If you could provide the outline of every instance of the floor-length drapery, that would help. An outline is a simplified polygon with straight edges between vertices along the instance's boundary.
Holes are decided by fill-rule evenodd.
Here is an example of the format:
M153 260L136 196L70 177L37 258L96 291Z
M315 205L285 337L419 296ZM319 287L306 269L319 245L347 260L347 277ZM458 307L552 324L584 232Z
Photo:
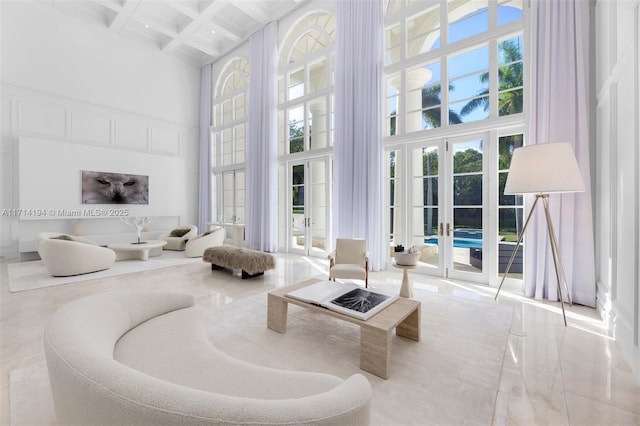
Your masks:
M383 227L383 182L382 109L384 96L383 87L383 41L384 29L382 0L338 0L336 12L335 120L334 162L332 210L332 245L335 238L366 238L369 252L369 264L372 270L379 270L385 266Z
M211 185L211 145L210 141L211 133L211 109L212 67L210 64L202 67L201 72L200 105L200 122L199 145L199 172L198 207L197 226L200 233L206 230L206 223L211 221L211 215L212 209L211 200L212 196Z
M554 195L550 196L550 208L572 301L595 308L595 264L589 154L589 2L581 0L533 0L531 6L531 56L533 63L530 82L530 116L527 143L570 142L573 146L583 177L586 189L584 193ZM546 296L550 300L558 300L556 279L543 210L539 208L525 238L526 267L525 276L525 294L540 299Z
M273 252L277 250L277 136L277 23L270 23L250 38L250 61L251 67L249 87L250 98L248 123L249 127L246 154L246 199L245 246L252 249Z

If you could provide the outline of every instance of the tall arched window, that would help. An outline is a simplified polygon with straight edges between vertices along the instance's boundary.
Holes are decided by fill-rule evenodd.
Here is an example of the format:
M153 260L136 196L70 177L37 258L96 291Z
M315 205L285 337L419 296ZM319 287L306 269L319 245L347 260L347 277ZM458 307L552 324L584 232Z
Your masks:
M280 50L279 73L279 130L278 134L280 163L279 168L279 244L284 250L310 255L325 256L330 217L330 206L331 152L333 128L332 112L335 29L335 17L326 11L315 11L302 16L289 30L284 39Z
M523 144L525 118L524 35L523 0L389 0L385 17L386 139L388 189L385 207L390 244L415 245L423 249L419 268L424 272L482 282L497 282L516 240L522 220L522 198L502 195L512 151Z
M386 18L387 27L386 34L387 114L386 134L392 136L522 113L524 96L523 59L523 37L522 0L504 0L495 2L487 0L460 0L433 2L406 0L390 0Z
M279 153L283 155L330 147L332 143L330 114L333 89L332 73L333 67L333 55L335 39L335 20L332 14L324 12L314 12L304 17L291 29L282 46L280 57L279 97L280 111Z
M214 98L212 112L212 159L216 206L215 213L218 222L244 223L245 215L245 159L247 124L247 98L249 71L249 65L247 60L243 58L234 58L228 62L218 77L214 90Z

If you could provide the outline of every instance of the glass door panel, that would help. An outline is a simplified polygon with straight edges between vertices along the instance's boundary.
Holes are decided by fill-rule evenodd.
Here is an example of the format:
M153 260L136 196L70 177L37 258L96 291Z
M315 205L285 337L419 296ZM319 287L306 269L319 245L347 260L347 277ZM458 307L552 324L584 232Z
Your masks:
M245 224L245 172L241 170L222 172L222 183L223 187L220 213L218 217L219 222L230 224ZM226 233L225 242L231 244L236 244L234 227L225 227Z
M524 199L522 195L504 195L504 190L513 152L517 148L523 146L523 134L519 133L500 137L498 148L498 230L497 234L498 248L498 273L499 277L503 276L524 225L524 215L523 206ZM517 250L516 255L509 271L508 278L523 279L524 239Z
M385 177L387 184L385 188L385 228L387 232L386 238L389 243L389 258L393 256L395 246L404 243L405 239L404 231L405 227L404 213L406 209L404 207L403 186L399 177L405 170L403 151L395 150L386 151L386 164Z
M291 207L290 214L289 251L307 255L322 256L326 254L328 228L328 203L329 197L328 193L329 165L328 159L322 158L291 164L290 169L290 191Z
M483 255L485 218L484 187L485 174L484 157L484 137L474 137L456 141L449 141L448 157L449 161L448 183L451 202L449 209L445 232L446 236L447 268L451 277L470 279L476 281L485 275L485 271Z
M305 203L305 177L306 167L304 163L292 165L290 171L291 184L290 189L291 208L290 232L290 243L289 245L290 251L306 254L305 246L306 230Z
M328 161L323 159L309 161L308 164L310 171L309 176L310 192L309 196L310 204L310 208L307 217L309 235L307 243L307 250L310 255L318 256L322 256L326 253L328 229L328 185L327 185L329 177L328 168Z
M422 252L419 261L419 266L428 269L430 273L441 275L443 263L441 257L442 243L440 237L440 224L442 220L440 216L440 189L441 181L439 177L440 169L440 157L442 150L439 143L431 146L423 146L412 149L411 155L412 169L411 200L412 205L411 218L411 237L410 246L415 246Z

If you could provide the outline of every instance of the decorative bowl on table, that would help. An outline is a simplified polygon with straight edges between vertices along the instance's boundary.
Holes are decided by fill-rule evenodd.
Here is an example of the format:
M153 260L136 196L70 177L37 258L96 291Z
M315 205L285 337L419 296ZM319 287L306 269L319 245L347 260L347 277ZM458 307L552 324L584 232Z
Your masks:
M406 266L416 266L420 256L420 252L419 251L412 253L405 253L407 252L402 253L398 252L394 253L394 258L397 265Z

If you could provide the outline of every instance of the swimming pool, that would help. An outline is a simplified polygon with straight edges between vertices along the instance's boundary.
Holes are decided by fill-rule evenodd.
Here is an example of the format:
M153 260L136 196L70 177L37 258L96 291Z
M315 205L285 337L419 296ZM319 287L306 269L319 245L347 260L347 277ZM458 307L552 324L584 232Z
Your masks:
M454 248L482 248L482 241L477 239L470 239L454 238ZM427 244L438 244L438 237L431 237L423 241Z
M475 248L482 249L482 229L460 229L458 230L454 230L454 242L453 246L456 248ZM438 244L438 236L432 236L423 240L427 244Z

